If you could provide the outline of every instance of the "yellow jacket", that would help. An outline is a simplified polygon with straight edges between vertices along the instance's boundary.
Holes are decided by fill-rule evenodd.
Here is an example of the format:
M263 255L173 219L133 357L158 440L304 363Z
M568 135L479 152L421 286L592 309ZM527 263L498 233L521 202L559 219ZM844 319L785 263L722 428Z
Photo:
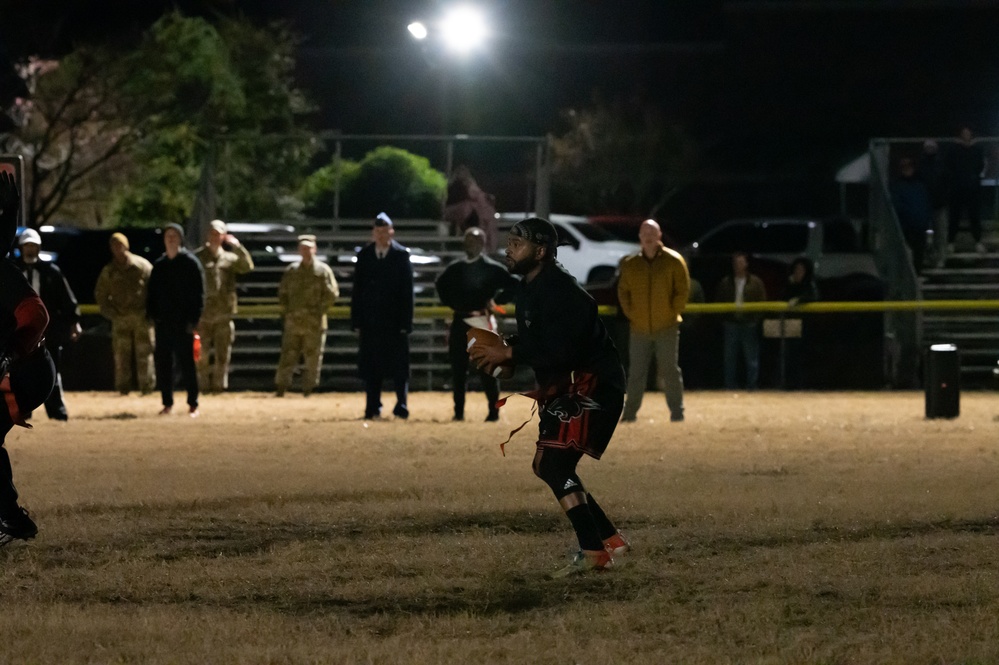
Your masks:
M690 289L690 278L685 261L679 253L660 245L654 257L649 261L642 252L624 258L620 265L620 276L618 286L618 294L620 306L635 332L654 333L679 324L688 301Z

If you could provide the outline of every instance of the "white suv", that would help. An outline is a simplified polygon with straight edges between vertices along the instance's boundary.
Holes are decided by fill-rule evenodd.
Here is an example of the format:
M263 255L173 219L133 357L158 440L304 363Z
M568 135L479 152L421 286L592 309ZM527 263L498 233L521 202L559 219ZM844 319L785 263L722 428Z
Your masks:
M619 240L605 230L589 222L586 217L560 214L552 214L547 219L555 226L559 242L557 253L557 259L580 284L586 286L605 285L613 281L621 259L640 250L640 245ZM499 231L504 234L517 222L533 215L524 213L503 213L497 215Z

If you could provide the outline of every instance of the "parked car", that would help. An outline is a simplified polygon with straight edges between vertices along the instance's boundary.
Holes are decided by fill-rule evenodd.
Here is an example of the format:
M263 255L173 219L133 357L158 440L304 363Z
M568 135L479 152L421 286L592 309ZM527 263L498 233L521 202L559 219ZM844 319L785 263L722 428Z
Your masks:
M590 223L586 217L560 214L552 214L547 218L555 226L559 241L558 260L579 283L587 287L609 284L613 282L621 259L640 250L639 244L619 240L605 230ZM497 215L499 230L504 233L517 222L533 215L526 213L502 213Z
M844 299L852 284L867 287L873 282L881 282L872 253L864 249L860 236L850 220L843 218L752 218L730 220L714 228L680 250L687 260L691 275L700 281L709 295L722 277L730 271L732 252L745 250L750 256L751 270L764 281L769 299L780 299L788 270L795 257L804 256L814 261L816 277L825 300L835 295L820 287L824 281L837 292L834 299Z

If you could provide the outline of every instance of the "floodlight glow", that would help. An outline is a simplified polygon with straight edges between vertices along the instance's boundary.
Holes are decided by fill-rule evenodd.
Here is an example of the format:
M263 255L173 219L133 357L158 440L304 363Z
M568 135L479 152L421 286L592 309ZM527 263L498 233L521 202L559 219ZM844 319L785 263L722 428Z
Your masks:
M413 22L408 25L407 28L411 35L418 40L424 40L428 35L428 31L425 25L420 22Z
M462 6L452 10L445 16L441 26L443 40L448 47L459 52L467 52L479 46L485 39L487 35L485 20L481 12L469 6Z

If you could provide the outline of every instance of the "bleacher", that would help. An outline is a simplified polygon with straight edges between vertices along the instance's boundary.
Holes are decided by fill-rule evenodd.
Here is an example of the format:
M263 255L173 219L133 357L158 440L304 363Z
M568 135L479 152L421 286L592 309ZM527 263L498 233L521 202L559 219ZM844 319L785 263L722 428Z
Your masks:
M239 279L239 300L242 305L277 304L278 285L285 268L297 258L297 236L304 233L316 234L317 256L332 267L340 289L337 305L348 306L352 290L353 260L356 250L371 241L371 220L313 220L292 226L285 222L254 225L233 225L239 239L252 254L257 269ZM282 321L275 316L248 318L239 317L236 321L236 340L233 348L230 386L232 390L271 390L281 347ZM450 236L439 220L396 220L395 239L412 250L416 307L440 306L434 286L435 279L449 263L463 255L462 238ZM446 339L447 318L418 316L415 320L411 343L412 388L418 390L439 390L449 388L449 368ZM348 319L340 315L330 318L320 386L320 390L360 390L363 386L357 375L357 339ZM269 227L266 231L244 231L240 228Z

